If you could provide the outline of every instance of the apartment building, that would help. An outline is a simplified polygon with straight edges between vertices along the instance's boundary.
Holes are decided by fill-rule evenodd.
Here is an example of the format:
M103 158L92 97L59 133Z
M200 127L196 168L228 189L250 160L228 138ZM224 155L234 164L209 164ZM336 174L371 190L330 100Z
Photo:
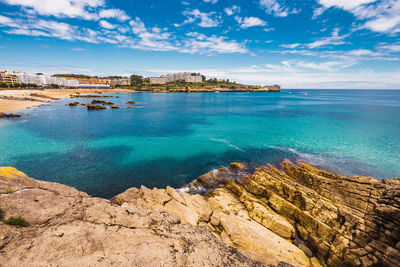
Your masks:
M150 84L165 84L169 82L174 82L183 81L193 83L200 83L202 82L202 78L200 74L193 75L192 73L188 72L182 72L184 73L179 73L164 75L159 76L161 77L153 77L149 78L150 80Z
M18 73L18 78L21 84L22 83L31 84L35 84L41 86L46 86L57 85L63 87L76 87L80 84L79 83L78 81L74 79L70 79L62 77L54 77L46 75L39 74L36 74Z
M12 73L10 73L6 71L2 71L1 73L0 71L0 82L6 83L8 85L12 85L19 82L18 76Z
M129 78L118 78L116 79L111 79L110 86L114 87L117 86L128 86L132 83L131 82Z

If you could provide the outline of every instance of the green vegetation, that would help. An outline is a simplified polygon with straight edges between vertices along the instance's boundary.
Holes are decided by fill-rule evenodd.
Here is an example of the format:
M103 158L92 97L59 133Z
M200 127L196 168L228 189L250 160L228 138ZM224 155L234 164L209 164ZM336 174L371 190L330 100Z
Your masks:
M5 194L9 194L13 192L12 188L10 188L6 190L5 193Z
M138 86L142 84L143 82L143 77L139 75L131 75L130 78L131 82L131 86Z
M22 217L18 217L16 218L14 217L10 217L10 218L4 221L4 223L11 225L25 227L26 227L30 224Z
M97 78L97 76L91 76L80 74L54 74L53 77L66 77L81 78L88 79L93 78Z
M199 90L208 90L213 91L211 90L226 89L234 90L243 89L251 89L256 90L262 87L260 86L248 85L242 84L238 84L235 82L231 82L228 80L222 80L218 81L217 79L213 79L205 80L205 77L203 77L203 83L190 83L182 81L176 82L172 82L165 84L160 85L154 84L150 84L149 79L142 79L141 83L137 80L129 86L120 86L123 88L132 89L140 91L167 90L189 91L192 90L194 91Z
M4 212L2 208L0 208L0 220L2 220L4 216Z

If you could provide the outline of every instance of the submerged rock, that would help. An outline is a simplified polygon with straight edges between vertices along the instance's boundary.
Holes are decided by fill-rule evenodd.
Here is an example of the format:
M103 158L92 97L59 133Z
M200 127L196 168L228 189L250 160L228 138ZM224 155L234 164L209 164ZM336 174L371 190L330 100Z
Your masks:
M105 107L100 105L96 105L88 104L86 106L88 110L99 110L108 109Z
M110 105L115 105L113 104L115 103L101 100L92 100L91 104L93 105L95 104Z
M132 105L136 104L136 102L134 101L127 101L127 103L125 104Z
M75 107L79 105L81 103L77 102L72 102L66 105L68 106Z
M126 108L132 109L136 108L136 106L127 106Z
M119 107L114 105L110 106L111 109L119 109Z

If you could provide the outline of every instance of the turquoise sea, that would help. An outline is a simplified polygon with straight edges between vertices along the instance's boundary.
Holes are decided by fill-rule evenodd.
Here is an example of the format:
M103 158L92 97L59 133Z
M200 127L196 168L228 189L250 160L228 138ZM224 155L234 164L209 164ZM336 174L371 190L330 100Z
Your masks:
M18 119L0 121L0 165L14 166L34 178L68 184L95 196L111 197L130 187L144 185L148 187L182 186L208 171L227 165L233 161L246 162L256 167L266 163L278 164L284 159L301 160L344 175L369 175L380 179L400 177L400 91L380 90L284 90L280 93L234 93L156 94L148 93L112 94L118 98L104 98L122 107L129 100L136 101L139 108L95 111L87 111L85 107L68 107L64 104L74 101L88 102L92 99L67 99L53 102L49 105L23 111L31 116Z

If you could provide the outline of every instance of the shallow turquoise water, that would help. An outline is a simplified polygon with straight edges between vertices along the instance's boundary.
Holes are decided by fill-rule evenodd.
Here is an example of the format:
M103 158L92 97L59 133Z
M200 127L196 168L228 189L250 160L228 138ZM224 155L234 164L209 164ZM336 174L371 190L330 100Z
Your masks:
M71 108L64 105L72 100L55 101L48 106L23 111L32 115L21 119L0 121L0 165L14 166L34 178L63 183L97 196L110 197L132 186L164 187L168 185L176 187L186 184L207 171L224 166L233 161L249 162L254 167L267 163L277 164L284 159L301 160L346 175L367 175L382 179L400 176L400 91L342 90L285 90L280 93L213 93L191 94L114 94L120 98L107 99L123 107L128 100L136 100L138 108L88 112L84 107ZM80 99L77 101L86 102L91 100Z

